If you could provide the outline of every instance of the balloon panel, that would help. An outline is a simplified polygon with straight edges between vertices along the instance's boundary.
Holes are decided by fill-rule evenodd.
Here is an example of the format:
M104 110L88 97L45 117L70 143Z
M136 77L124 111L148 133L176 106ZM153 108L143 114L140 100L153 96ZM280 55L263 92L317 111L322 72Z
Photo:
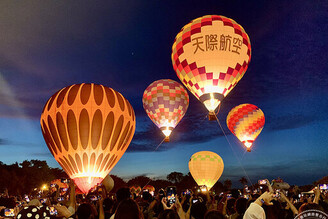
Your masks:
M131 186L130 188L130 192L133 193L139 194L141 191L142 190L140 186Z
M173 44L171 57L174 70L179 78L188 89L199 99L203 102L210 111L215 109L210 109L212 104L217 106L222 100L233 88L243 76L246 71L251 58L251 45L248 35L242 27L232 19L223 16L213 15L207 15L196 19L185 25L177 35ZM210 98L209 93L215 94L216 103L207 103Z
M159 128L166 127L170 127L174 128L179 122L182 118L186 112L189 104L189 97L187 92L182 85L172 80L168 79L163 79L154 82L148 86L144 92L143 97L143 106L147 114L150 118Z
M109 192L113 189L115 184L114 185L114 181L110 175L107 175L102 182L102 185L105 186L107 192Z
M145 185L147 186L144 186L143 190L153 191L154 193L155 189L154 186L150 185Z
M41 127L43 135L49 149L57 161L65 171L75 182L80 189L85 193L96 184L101 182L105 176L109 173L124 153L131 141L135 130L135 117L133 108L127 100L119 93L110 88L101 85L89 84L79 84L64 88L52 96L48 101L45 106L41 116Z
M234 107L229 113L227 117L227 125L230 131L242 142L249 141L251 142L255 140L262 130L265 123L265 119L264 114L261 109L254 105L250 104L241 104L241 105Z
M192 155L192 156L189 161L189 169L191 174L198 185L206 185L208 189L211 189L221 176L224 168L224 164L222 159L220 156L213 152L207 151L201 151Z

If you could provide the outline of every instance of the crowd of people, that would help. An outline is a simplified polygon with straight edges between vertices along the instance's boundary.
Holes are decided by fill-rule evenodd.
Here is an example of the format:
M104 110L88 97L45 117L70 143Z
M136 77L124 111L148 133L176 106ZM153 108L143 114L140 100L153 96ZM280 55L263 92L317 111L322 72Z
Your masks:
M126 187L120 188L115 193L111 193L104 185L100 185L91 191L87 195L81 194L76 194L75 186L73 182L69 182L69 188L64 191L57 185L48 192L41 191L33 196L32 195L21 197L11 197L6 193L0 199L0 218L16 218L20 219L29 218L70 218L87 219L91 218L108 219L203 219L221 219L225 218L236 219L260 219L264 218L273 219L295 218L300 213L310 209L314 209L324 213L328 213L328 197L327 190L321 189L317 185L311 193L306 194L302 194L291 188L286 190L273 188L267 179L259 189L250 189L246 187L242 190L233 189L227 192L216 194L207 190L206 188L195 188L177 192L175 187L172 186L165 189L161 189L155 193L146 190L142 191L138 194L131 192L130 188Z

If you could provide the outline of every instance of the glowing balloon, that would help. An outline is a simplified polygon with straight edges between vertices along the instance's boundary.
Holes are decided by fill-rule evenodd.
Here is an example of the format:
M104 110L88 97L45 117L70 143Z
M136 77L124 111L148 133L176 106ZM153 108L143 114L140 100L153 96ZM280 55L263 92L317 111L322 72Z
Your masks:
M224 169L224 164L222 158L217 154L213 152L209 151L201 151L192 155L189 161L189 170L192 176L196 182L199 186L204 185L210 190L213 186L219 179L221 176Z
M254 105L250 104L241 104L241 105L234 107L229 113L227 117L227 125L229 129L246 147L248 152L251 152L251 147L254 141L262 130L265 123L265 119L264 114L261 109Z
M115 183L114 185L114 181L110 175L107 175L102 182L102 185L105 186L106 190L106 192L110 192L114 187Z
M138 195L141 191L142 190L140 186L131 186L130 188L130 192Z
M233 20L224 16L212 15L207 15L191 21L189 24L185 25L177 35L173 44L171 57L174 70L176 71L178 77L189 90L192 93L203 103L210 113L213 118L215 109L217 108L223 99L236 85L243 76L246 71L251 58L251 46L249 37L243 28Z
M154 186L150 185L147 185L143 187L143 190L148 190L150 192L154 192L155 190Z
M119 93L110 88L101 85L91 84L76 84L62 89L55 94L49 99L44 107L41 117L41 126L43 135L46 143L50 151L57 161L82 192L87 193L94 186L105 178L125 152L131 141L135 131L135 123L136 125L134 110L128 101Z
M160 128L166 137L165 141L169 141L169 137L172 131L176 126L185 114L187 110L189 103L189 97L187 92L183 86L177 82L169 79L164 79L153 82L149 85L144 92L143 97L143 106L146 112L149 117L155 124L159 128Z

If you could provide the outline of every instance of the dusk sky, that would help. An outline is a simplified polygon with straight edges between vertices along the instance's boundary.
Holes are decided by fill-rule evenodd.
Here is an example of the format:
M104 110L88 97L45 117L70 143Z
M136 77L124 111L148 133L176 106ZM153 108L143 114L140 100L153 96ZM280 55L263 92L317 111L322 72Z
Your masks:
M192 154L207 149L222 156L225 166L220 182L230 178L235 186L242 186L237 180L246 175L255 183L262 178L272 179L280 177L291 184L310 184L328 174L328 53L328 2L324 0L256 1L221 1L151 0L89 1L62 1L34 0L28 1L4 0L0 3L0 161L7 164L33 159L46 160L51 167L59 167L45 143L40 128L40 117L44 104L58 90L69 85L81 83L96 83L110 87L121 93L133 106L137 118L136 131L128 149L110 173L126 179L142 174L154 179L161 178L174 171L188 173L188 162ZM252 56L248 70L236 86L223 101L218 117L227 136L227 140L216 121L208 121L206 108L189 92L190 104L187 113L172 133L170 143L164 143L155 151L164 136L146 115L142 105L142 94L149 84L158 79L171 79L181 83L172 67L171 48L175 37L182 27L193 19L209 14L222 15L233 19L243 27L250 37L252 49ZM227 114L233 107L245 103L250 103L259 107L265 114L266 124L254 144L252 152L248 153L238 140L228 129L226 123Z

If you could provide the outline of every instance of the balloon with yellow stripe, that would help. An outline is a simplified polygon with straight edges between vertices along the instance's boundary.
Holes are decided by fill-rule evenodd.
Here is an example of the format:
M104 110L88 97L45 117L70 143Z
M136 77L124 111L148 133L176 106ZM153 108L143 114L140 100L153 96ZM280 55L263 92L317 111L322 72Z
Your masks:
M235 107L230 111L227 117L227 125L229 129L244 145L247 149L250 153L253 143L258 136L261 132L265 123L265 118L264 114L261 109L254 105L246 103L247 104L242 104Z
M189 161L189 170L192 176L198 185L200 186L204 185L210 190L219 179L221 176L224 169L224 164L222 158L217 154L213 152L209 151L201 151L192 155Z

